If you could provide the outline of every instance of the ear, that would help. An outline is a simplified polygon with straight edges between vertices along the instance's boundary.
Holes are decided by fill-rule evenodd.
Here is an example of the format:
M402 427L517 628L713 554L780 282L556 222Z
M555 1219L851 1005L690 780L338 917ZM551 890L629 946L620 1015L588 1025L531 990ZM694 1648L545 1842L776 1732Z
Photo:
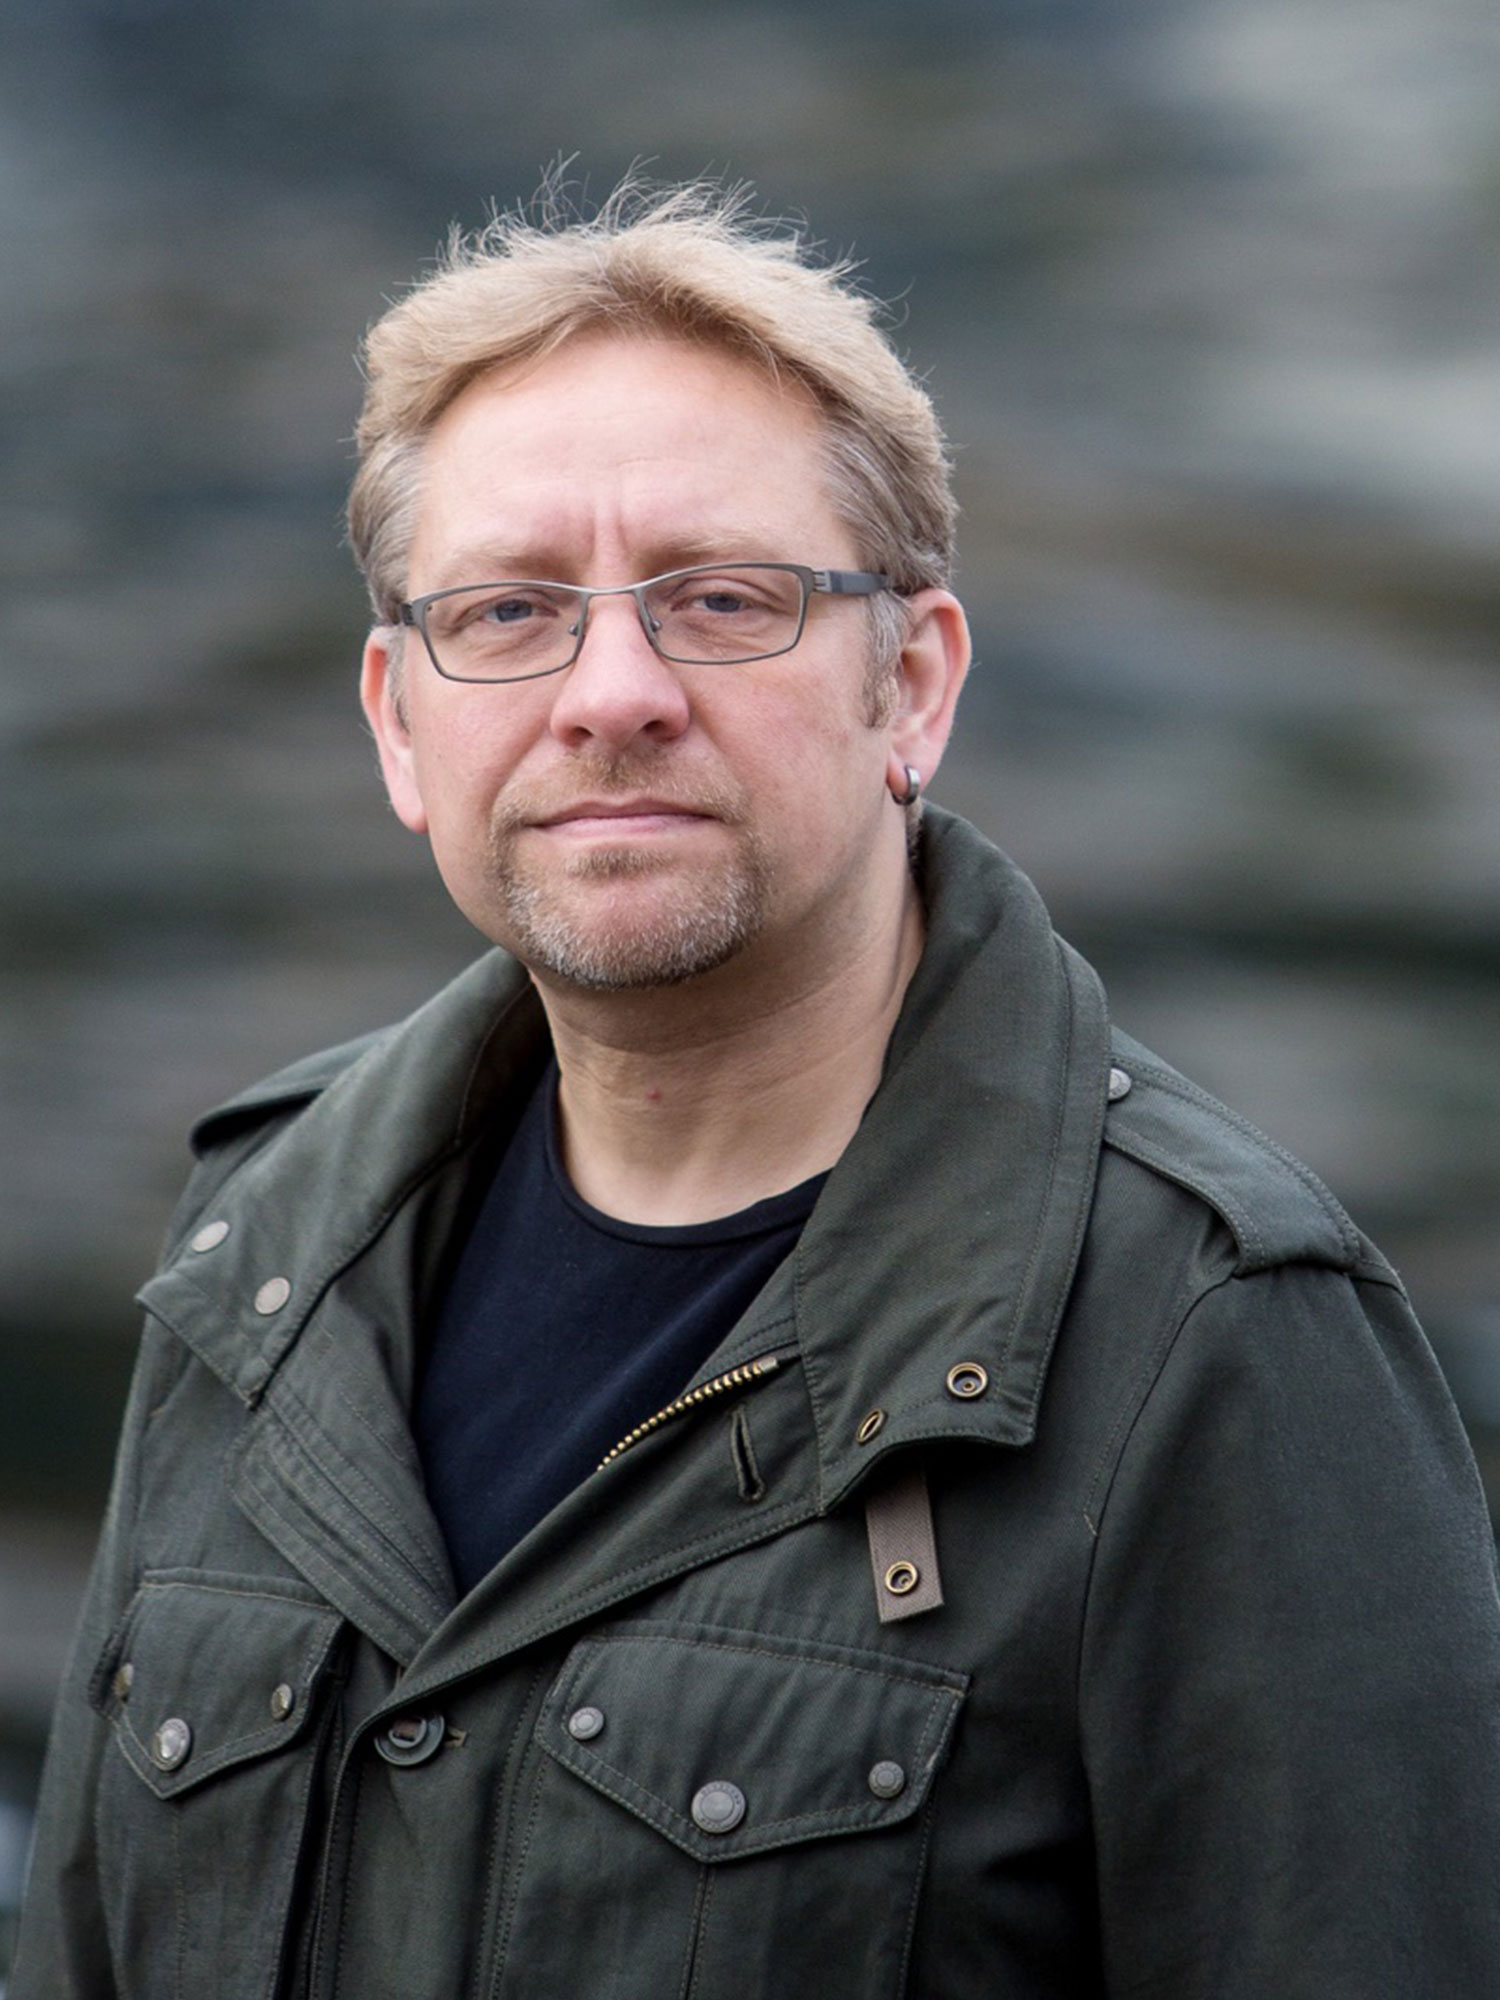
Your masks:
M361 704L373 735L390 802L398 818L409 830L420 834L428 831L428 820L418 781L414 748L401 695L401 652L405 633L393 626L378 626L371 631L363 651L360 687Z
M941 760L951 729L956 705L970 662L972 649L966 616L959 601L947 590L934 588L918 592L907 601L911 626L897 666L897 702L888 725L892 761L895 766L911 765L920 772L923 784L929 783Z

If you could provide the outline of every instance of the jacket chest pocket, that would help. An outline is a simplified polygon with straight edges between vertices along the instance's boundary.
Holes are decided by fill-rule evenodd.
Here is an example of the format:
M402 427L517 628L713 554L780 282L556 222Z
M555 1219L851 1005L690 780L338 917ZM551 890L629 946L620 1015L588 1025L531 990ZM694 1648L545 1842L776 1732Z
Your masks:
M619 2000L728 2000L772 1992L781 2000L888 2000L902 1992L907 1943L920 1883L929 1797L964 1695L965 1677L884 1656L741 1633L669 1630L641 1625L616 1628L575 1645L545 1702L534 1733L542 1754L526 1827L518 1837L513 1900L497 1990L501 2000L547 1992Z
M91 1699L112 1724L114 1743L99 1781L99 1835L112 1951L121 2000L184 2000L213 1993L215 2000L263 2000L274 1991L327 1703L318 1700L341 1617L294 1584L183 1572L148 1573L95 1671Z

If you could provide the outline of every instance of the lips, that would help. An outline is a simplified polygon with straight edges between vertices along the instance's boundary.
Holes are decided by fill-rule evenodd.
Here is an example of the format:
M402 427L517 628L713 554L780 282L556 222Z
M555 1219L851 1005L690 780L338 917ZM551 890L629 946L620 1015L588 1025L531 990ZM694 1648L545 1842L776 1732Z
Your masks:
M657 769L625 768L626 758L592 760L509 785L495 801L492 824L497 842L523 837L630 842L684 833L710 824L732 829L744 823L745 805L737 789L712 769L670 773Z
M715 818L715 814L701 805L651 796L636 798L579 801L531 819L530 824L538 830L565 828L586 829L592 825L609 824L623 831L625 822L634 827L655 824L670 825Z

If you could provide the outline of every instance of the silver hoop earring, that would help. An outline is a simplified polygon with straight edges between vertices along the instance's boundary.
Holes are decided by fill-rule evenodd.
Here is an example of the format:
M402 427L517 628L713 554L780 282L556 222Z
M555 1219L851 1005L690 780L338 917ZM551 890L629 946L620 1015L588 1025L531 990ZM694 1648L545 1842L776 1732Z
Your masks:
M912 805L920 798L922 791L922 779L920 771L910 764L905 764L903 768L906 784L904 792L898 793L892 790L893 799L898 806L905 807Z

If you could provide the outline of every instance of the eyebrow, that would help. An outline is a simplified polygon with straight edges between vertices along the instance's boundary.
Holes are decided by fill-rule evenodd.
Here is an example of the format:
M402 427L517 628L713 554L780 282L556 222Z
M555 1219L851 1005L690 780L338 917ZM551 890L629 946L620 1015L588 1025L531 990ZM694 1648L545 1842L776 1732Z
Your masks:
M438 581L430 587L439 589L492 581L526 580L568 582L577 580L559 572L569 566L556 564L544 553L498 552L489 545L482 548L461 549L438 565ZM763 532L734 531L709 538L667 541L657 546L645 577L716 562L793 560L765 538Z

